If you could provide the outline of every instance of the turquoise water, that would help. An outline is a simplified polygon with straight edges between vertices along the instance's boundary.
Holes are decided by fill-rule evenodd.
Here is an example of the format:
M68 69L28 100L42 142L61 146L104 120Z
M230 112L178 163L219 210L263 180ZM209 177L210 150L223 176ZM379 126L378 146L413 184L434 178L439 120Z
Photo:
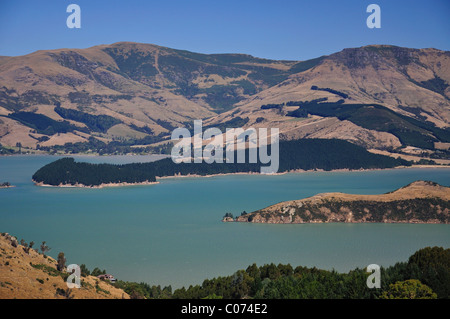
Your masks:
M26 240L39 243L45 240L52 249L49 254L54 257L63 250L69 263L85 264L91 269L99 267L121 279L177 287L185 285L201 283L203 279L223 275L228 275L253 263L291 263L294 267L299 265L346 271L374 263L386 266L405 260L418 249L427 246L450 247L450 225L378 224L271 225L238 223L221 223L221 218L227 211L237 215L244 210L248 212L282 201L306 197L322 192L336 191L361 194L378 194L393 190L419 179L431 180L446 186L450 186L450 168L403 169L357 172L313 172L273 176L241 175L195 178L164 179L157 185L94 189L37 187L32 184L31 176L40 167L57 158L49 156L0 157L0 182L9 181L16 188L0 189L0 232L8 232ZM121 157L76 157L91 162L104 162L121 163L146 160L151 158Z

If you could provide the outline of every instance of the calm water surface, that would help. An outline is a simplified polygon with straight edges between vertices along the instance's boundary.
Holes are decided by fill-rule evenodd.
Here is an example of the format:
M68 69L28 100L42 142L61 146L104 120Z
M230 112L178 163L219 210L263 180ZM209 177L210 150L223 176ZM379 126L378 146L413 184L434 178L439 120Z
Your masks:
M0 231L10 233L26 240L39 243L45 240L52 249L49 254L54 257L63 250L69 263L85 264L91 269L99 267L121 279L176 287L200 283L206 278L230 274L253 263L291 263L294 267L299 265L346 271L358 267L362 268L372 263L386 266L405 260L418 249L428 246L450 247L450 225L378 224L266 225L262 224L222 223L221 218L227 212L239 215L244 209L248 212L282 201L302 198L322 192L336 191L360 194L380 194L400 187L419 179L431 180L450 187L450 168L403 169L356 172L313 172L274 176L242 175L196 178L164 179L157 185L94 189L37 187L32 184L31 176L40 167L56 159L53 155L0 157L0 182L9 181L16 188L0 189ZM91 162L122 163L153 160L153 157L126 156L86 157L76 159Z

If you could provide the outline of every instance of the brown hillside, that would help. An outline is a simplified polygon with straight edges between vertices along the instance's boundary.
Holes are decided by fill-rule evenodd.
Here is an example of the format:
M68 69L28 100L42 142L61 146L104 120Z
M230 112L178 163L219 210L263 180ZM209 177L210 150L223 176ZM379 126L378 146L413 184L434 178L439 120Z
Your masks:
M386 147L398 148L402 145L398 138L389 132L364 128L347 121L334 118L326 118L326 125L321 117L295 118L286 116L286 112L295 109L285 108L282 113L276 109L262 110L261 105L285 103L291 101L308 101L325 98L330 102L335 102L343 98L332 93L320 90L311 90L312 85L322 88L330 88L348 95L343 105L357 103L382 105L401 115L430 122L439 127L448 128L450 124L450 52L433 49L411 49L388 46L369 46L358 48L347 49L325 57L312 68L292 75L287 79L238 103L235 109L221 114L209 121L211 125L228 121L235 117L249 118L248 126L278 127L286 139L303 138L340 138L368 148L382 149ZM256 123L258 118L265 121Z
M202 54L141 43L122 42L83 49L42 50L23 56L0 58L0 117L18 111L39 113L58 121L64 120L54 110L55 105L93 115L109 115L122 122L104 132L91 132L86 135L76 131L70 134L63 132L44 145L37 140L43 136L30 137L30 128L17 121L0 121L0 143L13 147L18 142L33 149L39 144L46 146L88 141L89 135L107 142L116 139L140 138L148 134L135 128L152 129L152 135L165 134L169 137L173 128L186 125L196 119L206 119L206 124L217 125L240 117L249 120L245 126L279 127L283 139L310 138L340 138L370 149L398 149L403 143L391 131L361 126L350 121L330 117L310 116L305 119L285 115L289 110L260 110L261 105L327 98L330 103L341 99L339 95L321 90L311 90L312 86L333 89L347 95L343 105L355 103L379 104L399 114L431 123L441 128L449 128L450 121L450 52L433 49L415 49L378 45L346 49L340 52L307 61L281 61L262 59L242 54ZM70 123L82 129L86 124L68 119ZM428 132L429 137L437 143L446 142Z
M0 235L0 299L65 299L66 297L56 293L57 289L67 290L67 284L63 279L60 272L56 271L56 260L50 257L44 258L43 255L32 249L27 253L22 245L18 244L16 248L11 243L16 239L6 234ZM107 283L92 276L82 277L82 287L78 289L74 288L70 290L70 297L76 299L129 299L129 295L121 289L116 288Z

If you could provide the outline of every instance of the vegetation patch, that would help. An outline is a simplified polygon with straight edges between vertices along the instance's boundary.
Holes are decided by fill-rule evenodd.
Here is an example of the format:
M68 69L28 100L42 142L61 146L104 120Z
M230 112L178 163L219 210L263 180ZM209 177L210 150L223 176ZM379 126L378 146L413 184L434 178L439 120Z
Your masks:
M449 84L439 77L435 76L435 77L429 80L425 81L421 81L420 84L423 87L442 95L443 96L448 99L448 98L445 94L446 89L449 87Z
M348 95L345 93L329 88L321 88L314 85L312 87L311 85L311 90L316 90L325 91L339 96L345 99L348 98Z
M300 62L291 67L289 71L292 73L298 73L303 72L312 68L318 65L323 61L324 57L318 57L320 58L316 58Z
M115 125L122 123L123 122L111 116L105 115L93 115L83 112L76 110L63 108L57 105L54 109L56 113L65 119L68 119L86 124L91 131L98 132L107 133L108 129Z
M61 272L50 266L43 264L31 264L31 265L33 268L41 270L47 274L54 277L61 276L62 276Z
M84 129L75 126L66 121L57 121L50 118L44 115L30 112L16 112L8 115L8 117L36 130L38 134L51 135L58 133L65 133L75 131L73 130L78 130L82 131Z

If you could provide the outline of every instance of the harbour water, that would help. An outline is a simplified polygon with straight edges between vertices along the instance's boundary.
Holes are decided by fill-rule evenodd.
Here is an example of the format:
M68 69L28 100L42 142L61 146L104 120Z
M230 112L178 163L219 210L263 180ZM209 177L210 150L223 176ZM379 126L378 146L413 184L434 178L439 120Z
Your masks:
M450 168L416 168L345 172L308 172L272 176L256 175L234 175L198 178L193 177L162 179L157 185L116 187L98 189L39 187L31 183L31 176L40 167L55 160L55 156L0 156L0 182L8 181L17 187L0 190L0 232L8 232L28 242L33 241L38 245L44 240L51 249L49 255L56 257L60 251L65 253L68 263L86 264L90 270L97 266L120 279L177 287L201 284L203 279L230 274L253 263L289 263L293 266L313 266L345 272L357 267L363 268L372 263L387 266L405 260L418 249L428 246L450 247L450 225L404 224L327 224L275 225L236 223L222 223L221 218L226 213L240 214L244 210L249 212L281 201L304 198L318 193L335 191L359 194L379 194L394 190L416 180L430 180L450 187ZM152 160L152 157L121 156L115 157L86 157L77 157L78 161L121 163Z

